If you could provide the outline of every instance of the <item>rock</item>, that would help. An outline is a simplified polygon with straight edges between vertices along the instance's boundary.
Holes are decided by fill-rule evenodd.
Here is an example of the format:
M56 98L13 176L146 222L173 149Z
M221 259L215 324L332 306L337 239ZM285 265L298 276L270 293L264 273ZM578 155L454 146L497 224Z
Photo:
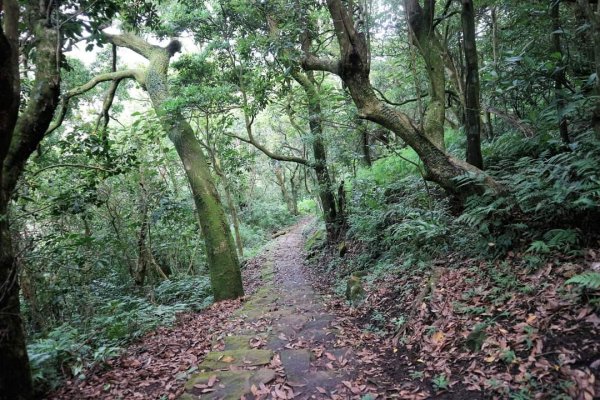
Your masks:
M252 371L241 370L233 371L212 371L195 374L189 379L185 386L185 393L179 398L185 400L210 399L215 399L238 400L243 396L250 393L252 385L259 386L261 383L266 384L274 380L276 376L273 370L263 368ZM210 388L208 385L212 377L214 381Z
M293 350L283 350L279 353L281 361L285 371L288 383L297 384L306 384L306 375L309 371L310 367L310 359L311 355L310 351L302 349L295 349Z
M343 241L338 244L338 253L340 257L344 257L348 249L345 241Z
M209 352L203 362L198 366L199 370L212 370L227 369L231 366L243 367L244 366L260 366L269 364L273 355L273 352L269 350L251 349L241 349L237 350L228 350L220 352Z

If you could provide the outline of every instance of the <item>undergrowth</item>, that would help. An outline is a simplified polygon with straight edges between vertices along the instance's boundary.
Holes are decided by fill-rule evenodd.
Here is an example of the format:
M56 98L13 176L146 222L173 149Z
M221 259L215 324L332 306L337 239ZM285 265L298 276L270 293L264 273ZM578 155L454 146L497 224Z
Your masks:
M100 367L110 358L119 354L124 346L148 332L160 326L168 326L174 324L178 313L203 309L211 304L210 286L207 277L180 276L164 281L144 295L118 294L132 292L121 285L99 285L91 297L95 299L95 312L89 319L74 318L69 322L56 327L42 337L32 340L28 347L28 352L36 391L40 394L57 387L66 375L81 379L85 378L83 371L89 370L94 371L94 367Z
M600 178L598 167L600 163L600 142L592 131L578 134L570 145L566 146L549 134L528 138L515 134L505 134L485 146L487 171L507 189L508 196L495 196L490 193L470 197L462 210L457 211L437 188L425 182L417 171L409 149L379 160L369 169L361 170L350 185L348 238L362 242L369 255L358 258L356 269L379 263L381 259L406 259L427 261L456 252L464 256L492 258L501 257L509 251L521 251L534 260L555 253L577 256L582 248L598 238L600 214ZM462 185L477 178L471 176L462 176L458 181Z
M533 371L534 367L526 366L534 335L550 349L565 338L577 341L573 349L586 345L589 324L578 326L580 337L573 338L572 333L535 331L530 325L541 315L522 311L547 291L551 300L555 297L572 303L572 309L560 313L574 315L600 309L600 274L595 263L600 229L600 142L593 132L586 131L573 136L573 142L567 146L548 133L530 138L508 132L484 146L487 172L505 187L507 195L499 196L488 193L472 197L460 206L449 202L446 195L432 184L424 182L411 150L404 149L377 160L371 168L362 169L346 184L348 204L347 256L334 247L322 253L320 274L329 277L334 292L341 297L347 296L347 288L360 282L368 300L358 303L346 297L350 305L355 308L358 322L368 331L380 335L398 336L399 343L410 344L415 358L423 358L428 345L453 338L459 343L466 326L471 326L469 337L479 337L480 342L487 340L485 330L519 331L515 315L526 321L521 336L525 350L517 352L518 342L492 358L481 354L481 343L470 350L471 357L485 367L498 361ZM573 390L560 386L573 381L557 374L548 387L542 389L534 380L510 387L491 386L486 390L499 392L507 398L532 398L535 393L551 393L551 398L566 398ZM413 378L423 380L427 377L434 392L444 390L447 384L446 375L430 366L426 371L414 371ZM459 143L451 143L449 149L454 155L465 151ZM458 179L459 184L472 183L475 177L463 176ZM513 305L509 319L505 319L506 304ZM460 285L461 298L451 290ZM457 347L452 352L467 351ZM486 328L479 334L477 326Z

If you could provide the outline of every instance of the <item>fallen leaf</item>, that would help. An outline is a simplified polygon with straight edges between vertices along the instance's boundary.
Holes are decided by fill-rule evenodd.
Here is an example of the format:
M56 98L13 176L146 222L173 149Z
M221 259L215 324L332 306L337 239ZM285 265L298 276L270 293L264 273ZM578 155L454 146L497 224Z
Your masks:
M212 375L209 379L207 383L207 386L210 387L214 386L214 385L217 380L217 375Z

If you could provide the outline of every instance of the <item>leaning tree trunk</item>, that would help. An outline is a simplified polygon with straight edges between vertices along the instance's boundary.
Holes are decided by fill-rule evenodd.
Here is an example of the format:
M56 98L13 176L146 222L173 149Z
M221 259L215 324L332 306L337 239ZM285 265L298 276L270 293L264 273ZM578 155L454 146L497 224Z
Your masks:
M150 63L147 69L142 83L150 97L151 101L163 127L175 147L184 167L192 192L204 238L213 295L216 301L240 297L244 294L238 257L228 223L205 156L201 144L196 137L192 128L182 114L175 110L168 110L169 95L167 74L170 59L175 52L179 51L180 45L177 41L172 42L165 48L152 45L131 34L108 36L115 45L127 47L146 57Z
M465 198L472 194L480 193L484 190L488 189L497 194L504 192L502 186L477 168L465 162L452 157L424 135L424 134L408 116L384 103L376 96L369 79L370 67L370 55L364 33L356 30L351 16L340 0L327 0L341 54L340 60L322 59L312 54L304 55L303 64L304 69L327 71L339 75L349 90L361 118L367 119L386 127L400 137L418 154L426 169L426 178L437 183L447 191L459 198ZM467 175L473 178L460 183L456 179Z
M0 22L0 399L28 400L34 398L25 338L20 311L18 271L11 241L9 214L9 204L17 182L24 170L26 162L43 138L57 105L60 86L60 70L59 66L61 42L58 30L46 20L47 15L51 15L55 5L41 1L36 5L32 3L24 20L31 24L36 51L35 68L35 79L32 85L27 106L19 116L20 94L19 61L19 3L12 0L5 0Z
M464 52L466 69L465 86L465 128L467 140L466 159L468 163L480 169L483 169L483 159L481 151L481 128L480 105L480 90L478 61L476 43L475 18L474 8L472 0L462 0L462 14L463 48Z

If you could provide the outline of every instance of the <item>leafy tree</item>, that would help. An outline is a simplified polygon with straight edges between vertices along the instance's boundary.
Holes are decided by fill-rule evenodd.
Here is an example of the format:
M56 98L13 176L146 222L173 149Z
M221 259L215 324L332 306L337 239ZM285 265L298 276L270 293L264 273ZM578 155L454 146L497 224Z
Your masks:
M302 62L305 69L327 71L339 76L348 88L361 117L382 125L398 135L416 151L426 168L427 178L437 183L449 192L460 197L479 192L482 186L500 194L504 189L492 178L483 174L480 170L447 154L439 145L440 141L436 139L437 146L427 135L439 137L440 123L444 112L434 105L430 113L431 131L425 135L406 114L393 109L377 97L369 79L370 65L370 53L365 33L360 26L356 25L351 12L339 0L332 0L327 2L340 50L340 59L323 58L311 53L305 55ZM406 6L411 6L417 17L432 21L431 10L425 14L417 2L410 2ZM459 188L455 178L465 175L481 176L481 179L463 185Z

